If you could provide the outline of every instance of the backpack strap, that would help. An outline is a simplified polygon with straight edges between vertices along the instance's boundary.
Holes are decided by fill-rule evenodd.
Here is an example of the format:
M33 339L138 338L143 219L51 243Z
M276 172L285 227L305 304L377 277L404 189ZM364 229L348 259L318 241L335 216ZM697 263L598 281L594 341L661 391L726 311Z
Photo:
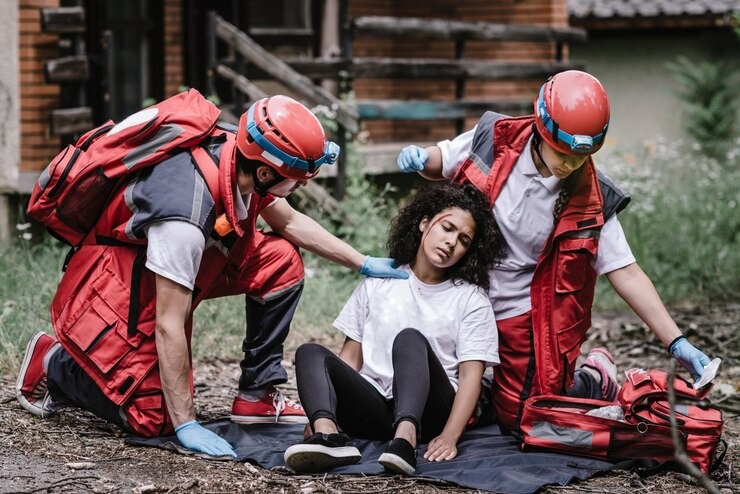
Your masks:
M145 248L139 246L136 256L132 265L132 269L130 291L129 308L127 332L130 339L136 336L140 310L140 293L142 272L147 258ZM125 390L120 392L125 393Z
M218 209L221 203L220 200L219 171L217 164L210 153L206 149L201 146L195 146L189 150L194 162L202 174Z

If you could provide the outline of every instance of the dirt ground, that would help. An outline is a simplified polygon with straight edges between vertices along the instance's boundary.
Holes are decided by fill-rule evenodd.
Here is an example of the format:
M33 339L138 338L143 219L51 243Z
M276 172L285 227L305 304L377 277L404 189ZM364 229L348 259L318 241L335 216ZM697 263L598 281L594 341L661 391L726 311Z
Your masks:
M126 446L120 430L82 411L69 409L52 418L41 420L23 411L14 398L15 375L0 376L0 493L84 492L107 493L118 492L147 493L278 492L307 494L315 492L346 493L436 492L459 493L472 491L443 483L396 476L371 476L293 475L287 470L265 470L246 463L208 461L157 449ZM723 357L723 363L710 397L725 413L725 439L728 444L728 452L721 466L712 474L711 479L718 490L723 493L740 492L740 338L740 303L715 307L684 307L673 311L674 317L695 343L709 355ZM596 316L589 340L584 348L605 345L615 354L619 367L665 368L668 360L663 349L631 315ZM615 494L639 492L670 493L695 493L706 492L690 475L674 472L662 473L646 477L627 471L615 471L564 487L545 488L541 492L549 494L595 492ZM228 415L238 375L238 362L200 361L196 363L196 407L201 420L221 418ZM295 397L295 390L289 383L285 388L286 393ZM291 356L294 349L288 348L286 354Z

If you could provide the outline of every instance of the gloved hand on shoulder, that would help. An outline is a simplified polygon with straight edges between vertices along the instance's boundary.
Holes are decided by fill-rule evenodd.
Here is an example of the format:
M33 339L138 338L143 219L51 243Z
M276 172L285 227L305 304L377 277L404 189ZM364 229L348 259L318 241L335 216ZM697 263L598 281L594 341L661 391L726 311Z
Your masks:
M400 170L405 173L411 173L421 171L423 170L429 157L425 149L415 145L409 145L402 149L397 158L397 165Z
M678 360L681 365L689 372L695 381L700 379L705 366L709 365L710 360L705 354L690 343L684 335L675 339L669 347L669 353Z
M362 266L359 272L365 276L385 278L396 278L405 279L409 278L409 274L402 270L397 269L397 265L396 261L390 258L382 258L367 256L364 261Z
M214 456L231 456L235 458L237 456L230 444L218 435L203 427L195 420L191 420L182 424L175 429L176 435L181 444L187 448Z

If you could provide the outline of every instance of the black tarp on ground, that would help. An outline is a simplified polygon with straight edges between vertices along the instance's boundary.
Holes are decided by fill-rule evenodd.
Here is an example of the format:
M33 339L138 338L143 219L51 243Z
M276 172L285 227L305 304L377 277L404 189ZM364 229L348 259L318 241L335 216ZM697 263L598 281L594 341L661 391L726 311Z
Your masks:
M509 494L522 494L533 493L546 485L566 485L575 479L584 480L597 473L625 465L612 462L545 452L522 452L516 440L512 436L502 434L496 424L466 432L458 444L458 457L452 460L440 462L428 462L421 457L426 448L422 444L418 449L419 464L415 476L434 478L450 482L460 486ZM282 456L286 448L301 441L303 437L303 425L267 424L237 425L226 419L202 424L226 439L234 448L239 460L253 463L265 468L286 467ZM385 447L386 442L355 439L353 443L362 453L361 463L331 470L331 474L383 474L383 467L376 462ZM130 445L160 447L187 453L173 436L156 438L127 437L124 442Z

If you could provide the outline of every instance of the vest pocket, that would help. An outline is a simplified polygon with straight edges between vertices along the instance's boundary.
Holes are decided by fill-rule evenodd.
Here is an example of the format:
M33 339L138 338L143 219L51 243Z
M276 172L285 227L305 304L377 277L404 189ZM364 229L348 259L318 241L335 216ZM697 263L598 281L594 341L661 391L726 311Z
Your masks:
M138 394L134 396L124 405L123 409L129 424L136 433L145 437L152 437L173 434L174 430L170 422L163 395L160 391L149 394Z
M107 374L114 368L133 347L129 342L122 338L118 332L120 326L122 326L115 313L101 297L94 297L77 320L66 329L69 339L77 345L79 349L102 373Z
M590 311L588 311L589 318L582 318L570 327L558 331L558 346L559 352L565 359L569 365L575 362L581 352L581 346L585 339L585 334L590 326Z
M553 318L552 323L557 332L558 350L569 366L573 365L580 352L581 345L590 326L591 307L596 275L591 263L597 251L597 239L593 237L579 238L567 237L560 240L558 248L556 270L554 284L555 289Z
M560 241L557 262L557 273L555 279L555 289L556 293L568 293L578 291L584 288L586 281L594 277L592 263L597 251L597 240L592 237L587 238L565 238Z
M154 278L145 271L142 276L140 300L149 301L140 305L135 332L129 336L127 326L129 314L131 287L123 282L120 274L107 265L102 274L93 280L91 284L98 296L108 307L120 323L115 329L132 347L137 348L147 339L153 336L155 329L155 304L153 296L154 290Z

